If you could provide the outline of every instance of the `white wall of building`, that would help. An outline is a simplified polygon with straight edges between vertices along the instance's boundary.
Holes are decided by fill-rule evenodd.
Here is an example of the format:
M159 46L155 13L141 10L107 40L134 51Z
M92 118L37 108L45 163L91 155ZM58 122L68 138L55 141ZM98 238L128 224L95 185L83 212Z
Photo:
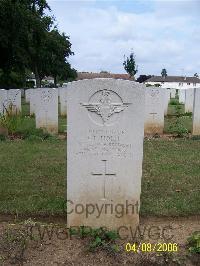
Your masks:
M156 84L160 84L162 86L160 87L167 88L182 89L187 89L192 88L199 87L199 83L179 82L145 82L145 84L149 84L153 86Z

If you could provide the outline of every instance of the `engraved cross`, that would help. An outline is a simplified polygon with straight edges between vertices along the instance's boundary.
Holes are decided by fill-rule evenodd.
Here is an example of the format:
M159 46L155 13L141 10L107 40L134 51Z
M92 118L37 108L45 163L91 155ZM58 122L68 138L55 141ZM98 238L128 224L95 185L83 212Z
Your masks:
M116 173L108 173L107 170L107 160L102 160L102 161L104 164L104 172L102 173L96 173L92 172L91 174L94 176L102 176L104 178L103 181L103 199L106 199L106 177L109 176L116 176Z

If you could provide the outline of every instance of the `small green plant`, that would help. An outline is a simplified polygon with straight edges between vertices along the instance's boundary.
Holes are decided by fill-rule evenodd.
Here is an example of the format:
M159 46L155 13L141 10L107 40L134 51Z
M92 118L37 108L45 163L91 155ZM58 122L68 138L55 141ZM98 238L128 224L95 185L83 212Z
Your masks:
M51 136L47 131L46 133L43 129L39 128L40 129L30 127L28 128L22 128L24 127L20 128L15 132L18 134L23 138L21 139L34 140L45 140L51 137Z
M170 105L179 105L179 103L177 99L171 99L170 101Z
M4 114L1 114L0 117L0 126L7 129L9 134L11 134L13 135L19 125L20 124L21 124L23 119L20 113L15 112L12 105L9 105L9 107L5 109L5 110Z
M187 240L188 240L188 244L189 250L191 253L196 253L200 254L200 231L197 231L193 233Z
M13 109L11 105L9 108L7 108L4 114L0 115L0 127L7 130L8 134L14 136L12 135L16 135L19 137L23 139L28 139L32 141L35 140L45 140L50 138L54 138L48 132L42 129L37 129L36 130L35 125L30 124L29 121L30 118L24 117L19 113L17 114L13 113Z
M83 226L78 229L79 230L72 229L70 233L72 234L70 235L77 235L81 237L82 238L86 237L90 237L90 239L89 250L94 252L95 251L99 248L105 249L106 251L113 252L117 252L119 251L119 247L117 246L115 242L119 237L118 233L115 231L109 231L104 228L93 229L86 227Z
M182 106L180 105L175 105L175 113L177 117L180 117L181 115Z
M175 134L178 137L185 137L187 136L189 132L188 131L181 122L179 118L177 119L176 119L175 123L169 126L169 131L171 134Z
M183 116L187 116L192 117L192 112L187 112L183 114L181 115Z
M2 134L0 134L0 141L5 141L6 140L6 136Z

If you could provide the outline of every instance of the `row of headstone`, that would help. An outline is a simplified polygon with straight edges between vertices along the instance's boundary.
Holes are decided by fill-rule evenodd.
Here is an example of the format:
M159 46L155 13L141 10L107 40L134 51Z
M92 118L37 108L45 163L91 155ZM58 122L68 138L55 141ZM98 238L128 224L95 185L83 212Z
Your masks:
M30 89L26 90L25 98L27 102L30 102L30 113L31 115L35 114L36 120L36 127L39 128L41 127L52 133L58 133L58 95L59 97L60 107L60 111L61 115L67 115L67 87L62 88L54 89L49 89L45 88L41 89ZM152 87L147 87L145 90L145 113L144 134L162 134L164 127L164 117L167 113L168 104L170 100L171 94L171 90L162 88ZM8 103L12 103L14 112L19 112L21 109L21 97L20 90L0 90L0 112L3 113L9 105ZM193 107L194 91L192 88L187 90L180 90L179 95L179 102L182 98L185 102L185 112L193 112Z
M53 123L54 132L58 131L57 130L56 123L58 122L56 118L58 116L57 109L53 112L51 111L56 109L53 103L57 103L58 94L59 94L60 110L61 115L67 115L67 91L66 87L63 88L59 88L58 92L59 93L49 97L52 99L55 97L54 101L43 101L41 98L40 93L46 94L46 98L52 91L52 89L31 89L26 92L26 100L30 102L30 114L35 114L36 120L36 127L41 127L45 128L49 131L52 127L52 123ZM146 88L145 113L145 134L162 134L164 127L164 115L167 110L168 103L170 99L170 95L169 92L162 88L150 87L152 88ZM41 111L45 108L45 112ZM50 117L52 117L52 121L51 121ZM51 104L53 105L51 109ZM55 116L53 118L53 113ZM80 82L77 84L81 84Z
M19 89L12 89L8 90L0 89L0 114L4 114L7 112L14 114L17 114L21 112L21 90Z

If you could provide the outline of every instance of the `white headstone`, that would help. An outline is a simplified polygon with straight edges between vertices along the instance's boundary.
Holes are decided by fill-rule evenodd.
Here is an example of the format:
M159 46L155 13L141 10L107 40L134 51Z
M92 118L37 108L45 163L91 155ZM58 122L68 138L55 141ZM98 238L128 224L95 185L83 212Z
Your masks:
M194 93L194 88L189 88L191 89L186 89L185 94L185 112L192 112L193 110Z
M170 89L171 97L171 98L175 98L176 94L176 89L172 89L174 88Z
M36 89L30 89L29 95L30 107L30 115L34 115L36 111L36 107L38 102L38 96L37 92L41 89L34 88Z
M49 88L43 88L41 89L37 89L35 93L35 97L37 97L37 102L35 110L36 122L36 128L42 128L49 132L50 133L57 133L58 131L58 93L57 89Z
M183 89L180 89L179 92L179 103L180 103L184 104L185 102L185 93L186 95L185 91L187 90Z
M1 89L0 90L0 114L4 114L6 110L7 104L7 90Z
M167 115L168 113L168 105L170 101L170 89L165 89L165 104L164 115Z
M195 135L200 135L200 88L195 88L194 93L194 98L193 115L193 127L192 134Z
M19 89L11 89L9 90L8 90L7 107L7 108L11 109L10 112L11 110L13 114L19 114L17 113L21 112L21 90Z
M60 98L60 112L61 116L66 116L67 114L67 87L61 87L63 88L59 88Z
M145 123L144 130L145 134L157 134L155 133L161 134L163 133L164 125L164 120L165 100L165 89L163 88L149 87L146 88L145 101Z
M68 84L67 93L68 104L67 107L68 120L67 162L67 182L68 216L67 221L69 227L85 225L97 228L102 226L107 228L116 230L123 226L134 228L139 224L139 217L138 213L140 201L143 149L144 115L144 85L131 81L108 79L96 79L76 81ZM117 213L116 206L124 212L121 216ZM87 211L85 206L90 206L91 216ZM105 211L106 205L113 207L113 213L110 208ZM97 208L103 208L100 215ZM84 206L84 211L80 213L81 206ZM94 207L94 212L91 212Z

